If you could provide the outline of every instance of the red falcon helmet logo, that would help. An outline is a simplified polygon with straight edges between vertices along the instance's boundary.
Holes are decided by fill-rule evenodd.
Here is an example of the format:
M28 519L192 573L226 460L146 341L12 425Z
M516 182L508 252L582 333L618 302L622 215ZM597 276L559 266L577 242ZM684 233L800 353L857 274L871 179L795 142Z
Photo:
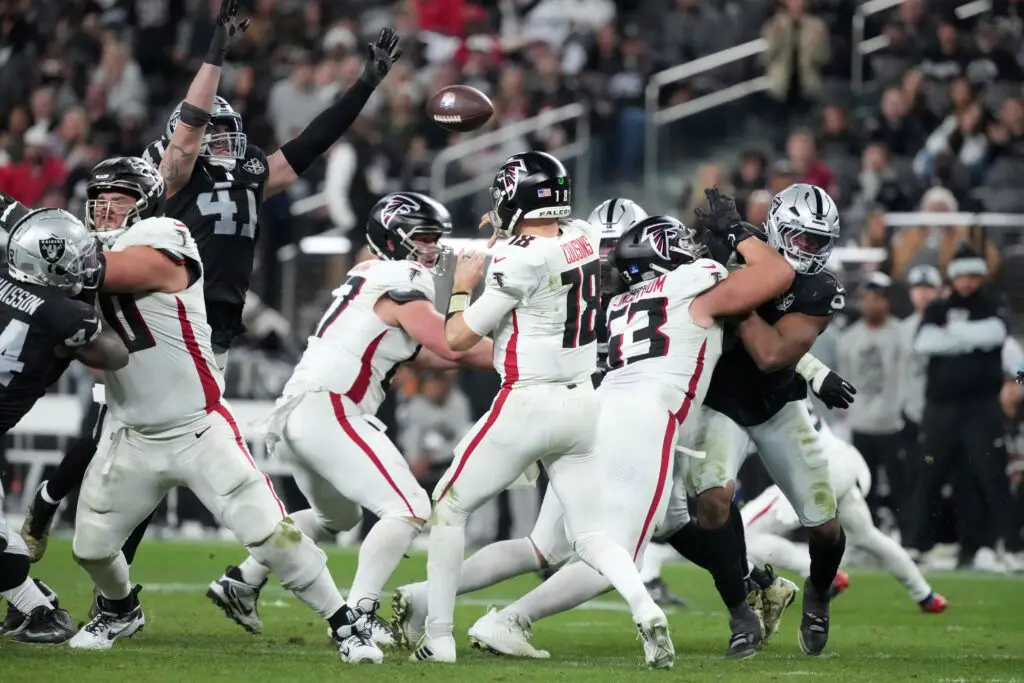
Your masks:
M399 194L391 197L381 210L380 221L385 228L388 228L393 219L399 215L405 215L420 209L420 204L410 197Z
M527 171L527 167L522 159L511 159L505 163L497 173L496 181L500 189L503 190L506 198L510 198L514 197L517 191L521 174L525 175Z
M660 223L645 227L640 242L649 242L654 251L663 259L668 260L670 257L671 246L680 239L681 233L679 227L670 223Z

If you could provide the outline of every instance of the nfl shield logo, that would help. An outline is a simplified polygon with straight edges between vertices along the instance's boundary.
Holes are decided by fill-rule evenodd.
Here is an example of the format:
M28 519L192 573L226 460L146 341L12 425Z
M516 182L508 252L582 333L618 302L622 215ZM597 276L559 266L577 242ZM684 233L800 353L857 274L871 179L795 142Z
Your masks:
M51 264L55 264L59 262L64 255L66 250L66 239L53 237L39 240L40 254L45 261Z
M454 106L456 97L454 93L450 91L443 93L440 103L441 108L448 109Z

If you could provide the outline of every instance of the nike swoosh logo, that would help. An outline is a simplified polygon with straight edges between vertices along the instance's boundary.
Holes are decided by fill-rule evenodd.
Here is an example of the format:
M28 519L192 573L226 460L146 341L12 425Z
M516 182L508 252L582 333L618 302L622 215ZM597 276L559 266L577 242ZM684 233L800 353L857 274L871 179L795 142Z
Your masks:
M194 434L197 439L202 437L211 427L208 427Z
M94 317L83 321L86 324L93 324L98 322L98 319Z
M498 263L506 259L508 257L496 257L493 259L493 263Z

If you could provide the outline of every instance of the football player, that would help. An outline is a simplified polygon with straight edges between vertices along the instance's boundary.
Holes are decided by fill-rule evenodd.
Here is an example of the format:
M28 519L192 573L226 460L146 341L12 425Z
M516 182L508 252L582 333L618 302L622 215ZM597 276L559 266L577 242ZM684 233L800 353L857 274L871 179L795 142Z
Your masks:
M430 515L430 498L417 482L403 456L384 432L375 415L398 364L408 361L420 367L448 369L461 363L484 369L492 368L493 343L485 338L465 352L451 351L444 338L444 321L434 304L434 276L441 272L446 251L440 239L451 231L451 218L445 207L427 196L411 192L386 195L373 207L367 225L368 244L377 258L357 264L334 294L335 298L315 330L302 357L268 421L270 439L293 464L296 481L312 507L290 515L295 524L314 540L329 540L358 523L361 508L369 509L379 518L363 542L349 600L369 621L373 638L380 646L394 644L389 627L377 617L380 592ZM255 603L270 571L252 556L210 584L208 596L232 619L254 634L262 629Z
M103 326L92 306L74 298L101 267L96 244L86 227L68 213L57 209L24 210L19 203L5 200L2 221L21 216L13 221L5 248L7 262L0 275L0 435L8 433L63 373L74 358L94 368L116 370L128 363L128 350L118 336ZM43 583L30 580L28 550L20 535L9 529L3 514L3 491L0 487L0 590L10 605L0 633L20 642L63 643L75 634L68 612L56 608L56 597Z
M187 486L252 553L276 572L282 583L329 622L343 661L381 661L381 652L370 640L364 619L345 604L328 571L324 554L288 519L268 477L258 469L246 447L230 407L222 398L223 376L213 356L203 297L203 268L195 242L182 222L160 215L164 202L164 181L155 168L141 158L110 159L94 167L89 184L102 189L86 210L109 250L100 255L100 268L84 287L99 290L98 304L104 318L121 338L130 353L128 365L103 373L109 415L104 421L99 449L85 476L78 501L73 556L92 578L98 591L98 613L68 642L73 649L109 649L118 638L132 636L146 623L121 547L131 532L174 486ZM53 229L67 235L74 226L63 220L67 226Z
M217 92L223 60L231 43L247 30L248 20L237 20L238 0L222 0L209 50L185 97L169 117L165 137L149 145L143 157L159 169L168 189L165 215L184 222L198 246L204 267L205 295L214 351L220 368L225 369L228 350L235 338L243 332L242 311L253 268L258 227L258 215L264 199L284 190L347 131L373 92L402 54L393 30L383 29L375 42L367 47L367 63L360 79L313 120L306 129L269 156L248 141L241 118ZM46 538L59 503L80 482L96 448L95 438L85 438L74 443L52 477L42 484L29 509L22 531L35 562L44 554ZM127 541L124 551L130 563L149 523L148 517Z
M572 182L560 160L541 152L528 152L511 156L498 171L492 184L490 222L496 234L513 238L495 248L482 296L470 306L470 294L483 277L483 253L462 252L456 265L444 336L452 350L468 350L491 332L494 339L494 367L502 377L502 386L490 409L456 447L454 461L433 492L434 505L428 559L428 611L424 641L411 657L415 661L455 662L453 618L468 515L524 475L534 478L538 461L543 463L553 488L563 504L577 552L584 561L600 569L630 604L636 626L643 636L646 662L656 668L669 668L675 659L666 617L645 590L627 551L611 542L601 523L601 495L595 451L598 406L591 378L596 369L595 317L599 306L599 233L588 222L571 219Z
M854 447L838 438L807 400L805 406L820 437L823 449L829 461L830 476L838 503L838 516L851 544L873 555L907 590L913 599L925 613L942 613L949 603L942 595L934 592L904 548L875 527L864 496L871 486L871 473L860 452ZM797 573L806 579L810 574L810 561L806 552L785 537L800 528L799 516L777 486L771 486L741 509L746 531L748 553L752 562L771 563Z
M705 557L699 564L709 569L732 616L733 636L729 650L737 656L752 653L760 643L758 624L750 620L745 601L746 555L741 517L732 499L736 475L751 439L768 471L800 515L801 524L809 530L812 571L804 586L803 614L798 641L805 655L820 655L828 640L830 591L845 549L845 535L836 517L836 500L828 475L828 461L802 402L808 391L801 372L815 378L814 389L841 380L812 357L804 357L816 338L845 303L845 290L824 266L839 236L839 218L834 201L819 187L796 183L774 196L767 223L767 238L797 272L791 288L737 323L735 334L727 337L721 362L716 367L691 447L706 454L702 459L688 458L687 487L697 498L697 523L684 526L668 540L676 549L694 548ZM711 214L704 218L711 223L732 223L741 221L732 199L713 192L709 195ZM776 629L784 604L765 608L763 633L769 635ZM784 600L792 601L792 590Z
M743 226L732 226L730 235L749 267L728 279L725 267L707 257L707 249L691 229L671 217L655 216L642 220L622 234L609 262L623 292L610 298L607 313L609 324L609 369L599 390L600 410L597 437L597 454L603 490L615 492L603 502L604 523L612 541L627 549L639 565L655 525L666 514L673 477L676 444L703 398L721 350L722 330L718 318L742 314L787 289L794 277L785 260ZM609 581L585 563L572 563L558 570L550 579L505 609L492 610L469 629L470 641L488 650L511 655L546 658L548 654L529 645L531 622L567 610L608 591ZM557 495L547 495L535 530L528 539L499 543L507 557L559 566L572 555L562 506ZM405 587L406 602L414 606L423 587ZM463 568L463 578L475 584L471 557Z

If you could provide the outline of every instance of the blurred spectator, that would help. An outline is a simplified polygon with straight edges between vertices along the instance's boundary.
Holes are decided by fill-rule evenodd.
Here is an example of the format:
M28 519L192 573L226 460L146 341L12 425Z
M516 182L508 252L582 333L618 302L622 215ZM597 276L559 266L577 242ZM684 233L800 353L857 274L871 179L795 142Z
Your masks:
M998 119L990 123L987 130L987 134L989 142L988 153L990 162L1002 158L1008 158L1018 160L1024 160L1024 102L1018 98L1008 98L1001 106Z
M949 81L965 73L970 57L960 40L956 26L950 21L941 21L936 30L936 41L932 47L926 51L924 58L920 65L920 69L928 78L938 81Z
M966 67L965 74L972 84L980 87L998 81L1024 81L1024 73L1014 54L1002 45L999 30L994 24L986 22L980 25L974 33L976 51Z
M819 159L813 135L807 131L798 131L790 135L787 144L787 158L799 178L799 182L807 183L821 187L834 197L836 197L836 191L835 178L830 168Z
M861 140L859 135L852 130L846 109L836 104L826 104L822 110L820 127L817 139L817 147L823 157L859 156L861 148Z
M267 103L267 114L274 127L275 137L280 142L293 139L324 109L328 102L321 89L314 81L315 74L312 57L309 52L301 48L294 48L291 52L288 63L291 67L289 78L276 82L270 91Z
M878 270L891 275L892 269L891 257L892 251L893 231L887 226L884 208L876 206L869 209L866 215L865 226L857 241L861 247L885 249L889 255L884 263L879 264Z
M829 36L826 24L819 17L806 13L806 0L785 0L785 9L778 12L764 27L763 36L768 41L767 62L767 75L770 80L769 94L790 113L798 112L820 98L823 86L823 69L830 56Z
M905 0L899 6L898 12L899 16L898 22L906 35L911 42L922 48L933 40L936 29L931 13L925 11L925 5L924 0Z
M666 59L673 64L683 63L728 48L734 44L735 31L729 19L712 3L700 0L675 0L672 9L667 13L659 12L658 17L662 34L662 48Z
M689 187L684 199L683 206L684 223L689 222L692 218L694 210L701 207L707 210L707 201L704 192L705 188L718 187L725 192L731 192L731 188L728 183L728 178L724 167L718 164L703 164L698 170L696 181Z
M796 169L794 164L785 158L774 163L770 170L768 185L768 189L773 195L776 194L795 182L799 182L801 175Z
M750 194L746 202L744 217L747 222L759 228L765 225L772 199L772 195L768 192L764 190L756 190Z
M23 159L19 162L0 166L0 191L5 192L29 207L38 207L43 197L50 188L62 185L67 174L62 160L48 151L48 135L40 126L36 125L25 133L23 140L24 144Z
M906 71L901 79L900 88L903 93L906 106L906 115L908 119L917 121L922 130L921 144L923 144L924 131L930 130L939 123L939 118L933 113L927 101L924 90L925 78L920 69L913 68ZM907 154L915 153L917 147L908 149Z
M872 472L872 489L866 493L866 499L875 515L883 505L902 523L906 509L905 498L909 495L910 481L901 458L902 404L902 379L906 353L901 325L891 314L890 299L892 280L883 273L876 272L869 275L860 293L860 318L844 330L838 340L838 373L857 387L857 398L846 413L853 444L863 455ZM900 529L906 534L906 524L900 523Z
M908 116L907 96L901 88L893 87L885 90L882 96L878 115L868 120L866 125L869 139L873 142L883 143L891 153L902 156L914 154L920 150L926 138L926 132L917 116Z
M428 370L419 373L420 391L399 409L398 419L403 428L399 439L405 456L415 477L429 491L436 485L452 460L455 447L472 426L473 422L469 401L459 388L453 385L454 376L451 372Z
M881 143L872 143L865 148L861 158L861 166L856 181L852 203L855 207L866 211L868 207L878 205L892 211L903 211L909 209L909 200L899 183L897 172L889 163L887 148Z
M731 182L738 203L743 203L751 193L757 190L763 190L767 185L768 160L765 154L757 150L747 150L741 155L738 165L732 175Z
M116 116L127 110L140 106L144 108L146 104L147 88L142 72L138 64L132 59L125 46L109 38L104 45L101 62L92 80L102 85L106 93L108 110Z
M953 111L936 130L931 133L915 159L914 166L917 173L921 175L929 174L936 155L946 153L951 155L972 173L972 178L978 178L983 170L988 151L988 140L985 134L985 116L981 105L973 99L973 90L967 80L958 78L951 83L950 90Z
M362 223L379 197L386 192L388 162L386 156L377 144L372 120L365 116L360 116L354 122L340 142L328 154L324 189L332 222L344 232L352 231L350 238L354 243L354 249L359 249L365 242L365 232L362 228ZM358 226L358 230L351 230Z

